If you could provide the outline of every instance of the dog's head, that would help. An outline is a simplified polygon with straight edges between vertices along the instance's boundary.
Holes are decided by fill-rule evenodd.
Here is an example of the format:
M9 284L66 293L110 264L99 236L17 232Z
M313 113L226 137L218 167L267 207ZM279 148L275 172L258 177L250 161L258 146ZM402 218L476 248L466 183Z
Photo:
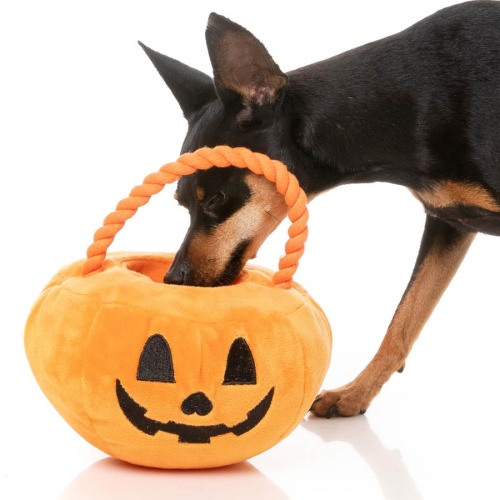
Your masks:
M190 152L204 146L214 147L218 145L243 146L268 155L291 165L295 147L292 134L288 133L292 126L285 95L288 79L271 57L262 43L244 28L217 14L210 14L206 33L207 46L215 78L141 45L178 101L188 123L188 131L181 152ZM248 259L254 257L261 244L285 216L287 211L283 198L269 181L246 170L231 167L224 169L213 168L180 179L175 196L180 204L189 210L191 222L185 238L165 279L166 283L202 286L217 286L231 283L237 276Z

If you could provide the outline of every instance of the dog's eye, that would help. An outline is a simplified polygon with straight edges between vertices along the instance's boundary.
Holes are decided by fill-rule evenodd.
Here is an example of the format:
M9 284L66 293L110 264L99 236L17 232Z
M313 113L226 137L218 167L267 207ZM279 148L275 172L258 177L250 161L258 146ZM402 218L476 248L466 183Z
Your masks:
M224 192L221 191L216 194L203 203L205 210L212 212L222 205L226 198L226 196Z

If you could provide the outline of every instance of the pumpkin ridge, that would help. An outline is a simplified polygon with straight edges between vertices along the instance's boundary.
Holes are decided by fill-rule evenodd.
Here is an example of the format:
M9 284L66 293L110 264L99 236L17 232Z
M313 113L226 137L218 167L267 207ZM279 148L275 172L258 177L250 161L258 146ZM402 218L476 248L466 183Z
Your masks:
M108 445L108 444L98 432L93 419L89 414L87 398L85 396L87 392L85 385L86 378L85 375L85 368L87 357L87 352L90 334L86 336L82 357L80 380L82 399L82 404L85 411L85 415L88 419L95 436L97 437L100 443L97 447L107 454L112 456L112 452ZM94 316L94 318L89 328L88 332L91 332L95 322L99 319L99 314L103 308L103 306L101 306Z

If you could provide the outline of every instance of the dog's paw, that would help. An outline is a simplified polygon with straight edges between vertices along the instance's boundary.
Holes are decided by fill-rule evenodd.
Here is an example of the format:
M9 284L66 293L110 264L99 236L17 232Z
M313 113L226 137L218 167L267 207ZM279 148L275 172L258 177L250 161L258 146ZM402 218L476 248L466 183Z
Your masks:
M311 406L310 410L315 416L324 418L341 417L347 417L364 414L372 399L367 396L353 384L348 384L336 390L323 391L319 394Z

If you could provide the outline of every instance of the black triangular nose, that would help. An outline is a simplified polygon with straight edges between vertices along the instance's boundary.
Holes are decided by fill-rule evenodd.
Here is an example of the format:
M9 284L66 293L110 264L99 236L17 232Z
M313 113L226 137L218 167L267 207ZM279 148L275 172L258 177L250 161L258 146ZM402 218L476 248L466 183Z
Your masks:
M204 416L208 414L212 411L213 406L211 402L206 395L202 392L198 392L192 394L186 398L183 402L181 406L182 411L186 414L189 415L196 413L201 416Z
M179 251L176 255L173 262L165 276L163 280L165 284L180 285L185 285L189 284L188 282L191 270L191 266L185 257L183 259L183 254Z

